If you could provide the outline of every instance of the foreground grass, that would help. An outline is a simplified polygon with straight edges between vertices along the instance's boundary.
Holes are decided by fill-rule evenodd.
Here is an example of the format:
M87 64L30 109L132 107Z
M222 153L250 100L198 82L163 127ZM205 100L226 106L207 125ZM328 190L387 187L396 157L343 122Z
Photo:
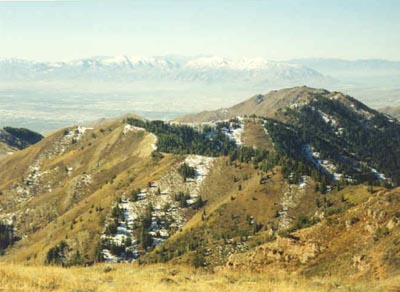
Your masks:
M176 267L163 265L140 267L125 264L113 265L98 265L88 268L72 268L66 269L55 267L11 265L1 263L0 268L0 291L107 291L144 291L148 292L155 291L159 292L168 291L228 291L232 292L239 291L348 291L399 291L393 280L386 283L365 283L347 282L331 279L305 279L296 277L280 276L275 277L271 275L246 273L221 272L210 274L182 266ZM400 279L396 282L400 285Z

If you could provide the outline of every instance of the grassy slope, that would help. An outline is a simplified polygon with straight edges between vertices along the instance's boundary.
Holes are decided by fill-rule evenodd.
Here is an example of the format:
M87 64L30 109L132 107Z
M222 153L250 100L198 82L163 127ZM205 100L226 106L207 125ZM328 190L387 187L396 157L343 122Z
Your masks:
M320 223L309 228L303 229L295 233L297 239L285 238L280 238L275 242L265 244L247 253L232 256L228 263L233 269L293 272L302 273L309 277L316 276L334 276L364 279L384 279L396 276L400 268L400 223L398 211L400 203L400 193L398 189L392 191L382 190L377 191L372 197L367 195L364 187L354 187L340 191L347 200L361 203L340 213L331 216Z
M157 249L146 258L150 262L157 258L161 251L166 249L173 252L177 249L183 249L193 243L202 242L200 250L209 249L211 255L206 258L211 266L224 265L227 258L226 253L236 248L230 242L243 242L250 247L261 244L271 238L267 234L271 228L277 226L278 220L275 215L281 208L281 201L282 195L287 186L282 177L278 168L267 174L271 177L264 184L260 184L261 175L259 171L254 169L253 165L236 163L230 164L228 159L220 159L209 175L201 192L203 199L207 200L207 205L191 218L182 230L169 239L165 245ZM316 197L319 195L314 192L314 185L310 178L308 184L304 192L306 197L297 206L290 209L290 216L296 217L300 214L310 216L316 211ZM190 264L194 256L195 252L187 252L180 256L174 255L174 262ZM241 238L242 234L253 234L254 225L249 224L248 218L252 217L255 223L262 225L261 232L246 239ZM219 252L220 246L225 251Z
M201 252L207 250L206 261L212 266L224 265L228 255L219 256L221 246L228 250L232 242L246 244L249 250L250 257L257 257L265 251L259 252L256 247L271 240L271 228L276 228L279 220L275 215L280 210L283 195L292 189L295 206L289 207L288 214L294 224L297 218L304 215L310 218L324 214L329 218L307 230L312 230L310 237L301 240L298 247L296 240L284 239L264 244L279 252L293 248L293 254L288 255L296 260L286 262L272 261L270 268L262 257L255 265L259 269L267 268L271 271L280 270L284 273L291 271L302 271L308 275L336 275L358 277L376 276L373 270L361 272L351 269L354 259L348 256L357 255L359 242L369 242L363 249L363 253L378 253L378 258L383 256L380 242L372 239L376 231L365 237L360 237L360 230L346 232L346 221L353 220L350 214L355 207L365 212L364 205L373 198L366 186L348 186L339 191L335 190L325 195L314 192L315 185L311 178L307 178L307 188L301 192L294 186L289 186L283 179L278 168L267 174L269 178L265 184L260 184L260 173L252 165L232 163L225 159L220 159L208 177L202 191L202 197L208 201L206 207L199 212L184 226L183 230L172 237L163 248L158 248L145 259L151 262L160 258L160 254L166 250L174 255L172 262L189 264L193 262L196 252L188 251L181 254L177 253L177 249L186 249L195 242L202 242L197 250ZM244 142L262 147L268 145L268 139L259 124L253 123L251 119L246 122ZM377 265L383 267L377 277L381 278L392 277L389 264L380 260ZM261 230L253 236L247 218L253 217L255 222L263 225ZM336 222L337 217L341 223L334 228L318 228L329 222ZM307 265L299 264L299 253L311 254L306 257ZM246 256L241 264L247 269L253 268ZM360 220L360 229L369 227L369 220ZM243 239L240 234L250 231L250 237ZM318 260L310 262L314 257L314 249L317 249ZM328 244L332 241L339 241L334 249ZM386 191L382 188L375 188L375 194ZM390 241L397 238L391 238L386 244L391 247ZM396 249L384 252L397 253ZM300 230L298 234L304 234Z
M130 190L140 187L144 188L148 182L153 180L169 169L176 160L174 156L168 155L159 162L154 162L151 158L152 145L154 137L144 132L122 134L123 123L118 121L102 125L106 131L102 133L98 129L94 131L96 138L89 131L83 139L62 155L46 160L42 163L41 171L49 172L45 177L46 183L51 184L51 192L47 190L38 190L30 200L22 202L10 207L5 211L10 212L21 210L30 210L22 217L24 221L17 227L29 236L18 242L8 251L6 256L0 258L0 261L38 263L42 263L47 251L62 240L67 240L70 245L78 247L92 258L103 225L104 219L116 197L130 194ZM63 131L59 131L38 144L17 153L3 161L0 173L3 182L2 189L4 194L0 199L6 202L14 193L14 182L19 182L27 167L42 153L63 135ZM91 175L92 181L89 185L77 188L84 173ZM71 175L66 175L65 166L73 166L73 171ZM12 165L15 171L5 171Z
M244 134L242 138L244 146L245 145L251 147L266 149L270 151L274 150L273 149L273 145L272 141L270 137L266 135L264 125L263 127L262 120L249 118L245 120L245 129Z
M12 153L18 150L18 149L12 147L2 142L0 142L0 159L7 157L9 154L7 153Z
M368 281L363 282L331 278L317 278L309 279L293 276L288 277L261 273L233 272L225 271L209 274L183 266L159 265L154 266L138 267L122 264L114 266L99 265L89 268L72 268L66 269L55 267L30 267L6 264L0 266L0 286L3 291L103 291L116 291L120 292L127 291L156 291L160 292L167 291L233 291L259 291L267 292L271 291L300 292L310 291L317 292L338 291L369 292L398 291L400 283L400 278L396 278L389 281L379 282Z

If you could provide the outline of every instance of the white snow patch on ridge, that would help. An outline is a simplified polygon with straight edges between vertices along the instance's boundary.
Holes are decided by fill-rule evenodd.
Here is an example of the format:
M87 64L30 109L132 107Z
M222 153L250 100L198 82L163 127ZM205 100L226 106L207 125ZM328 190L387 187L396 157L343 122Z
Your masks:
M227 136L233 141L235 141L235 142L237 146L241 146L242 144L242 136L244 132L244 125L243 118L238 116L239 117L236 117L239 122L240 126L241 127L237 128L234 127L232 122L230 122L229 128L224 127L221 129L223 133Z
M143 128L138 127L128 124L126 125L125 126L123 130L123 134L125 135L129 132L134 132L145 131L145 129Z
M198 184L200 184L205 178L207 176L210 169L215 158L197 155L190 155L185 159L185 163L191 167L195 168L195 179Z

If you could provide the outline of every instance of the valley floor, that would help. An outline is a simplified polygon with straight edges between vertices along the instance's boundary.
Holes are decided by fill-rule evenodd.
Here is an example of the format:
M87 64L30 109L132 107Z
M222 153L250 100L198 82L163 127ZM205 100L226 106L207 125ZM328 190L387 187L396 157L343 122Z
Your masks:
M0 268L0 291L144 291L148 292L155 291L159 292L166 291L266 291L356 291L364 292L373 291L400 291L400 278L374 283L366 283L344 281L339 279L324 279L318 278L308 279L259 273L237 273L222 271L212 274L182 266L174 266L162 265L138 267L127 264L106 265L102 264L86 268L65 268L45 266L29 266L2 264Z

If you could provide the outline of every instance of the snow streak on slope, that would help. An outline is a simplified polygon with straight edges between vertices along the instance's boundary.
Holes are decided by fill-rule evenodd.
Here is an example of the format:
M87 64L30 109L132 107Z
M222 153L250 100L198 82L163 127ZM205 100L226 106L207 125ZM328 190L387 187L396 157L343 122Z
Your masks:
M146 189L141 189L135 200L128 198L128 194L113 206L123 210L123 220L120 220L115 234L110 235L105 233L102 236L103 245L108 245L102 249L103 258L107 262L131 262L136 260L140 255L140 248L138 239L135 232L135 227L141 224L143 217L151 205L151 225L146 231L151 238L151 246L154 247L161 244L175 232L183 227L187 220L188 208L200 200L200 188L209 172L215 158L196 155L189 155L184 162L195 169L195 178L183 180L176 167L167 172L159 180L152 182ZM176 200L176 194L183 193L186 195L184 204ZM108 246L115 246L119 247L124 246L124 250L118 253L112 251ZM113 219L109 218L109 222L106 225L106 231L108 225L112 224ZM147 251L151 249L150 246Z

